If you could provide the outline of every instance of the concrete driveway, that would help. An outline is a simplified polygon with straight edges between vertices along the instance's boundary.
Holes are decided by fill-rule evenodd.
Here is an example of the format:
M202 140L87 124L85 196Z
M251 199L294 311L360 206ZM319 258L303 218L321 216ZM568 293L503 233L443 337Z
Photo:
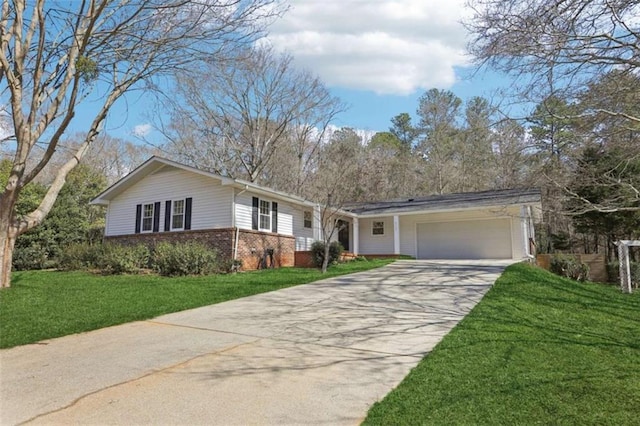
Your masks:
M0 351L0 423L4 425L21 423L52 424L300 424L355 425L363 419L369 407L388 393L483 296L510 261L400 261L383 268L150 319Z

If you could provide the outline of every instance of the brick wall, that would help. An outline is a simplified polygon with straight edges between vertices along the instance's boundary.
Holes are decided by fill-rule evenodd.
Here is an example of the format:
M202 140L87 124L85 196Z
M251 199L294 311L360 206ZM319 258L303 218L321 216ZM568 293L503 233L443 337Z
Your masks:
M105 242L113 242L126 245L145 244L150 246L162 242L179 242L196 241L217 250L222 259L232 259L236 231L232 228L221 229L191 231L146 233L105 237ZM259 268L266 249L274 248L274 267L294 266L295 237L248 230L240 230L238 244L238 254L237 258L243 261L243 270L253 270Z
M315 267L313 260L311 251L295 251L295 266L305 268L311 268Z
M238 247L238 259L242 259L243 263L243 270L249 270L258 269L263 258L266 249L274 249L274 254L273 259L275 264L274 267L287 267L294 266L295 262L295 238L292 236L287 236L249 230L241 230L239 234Z
M171 242L169 243L196 241L217 250L218 254L223 258L228 259L232 258L233 241L234 233L232 228L222 228L224 229L188 231L170 232L145 233L105 237L105 242L114 242L127 245L143 244L151 246L161 242Z

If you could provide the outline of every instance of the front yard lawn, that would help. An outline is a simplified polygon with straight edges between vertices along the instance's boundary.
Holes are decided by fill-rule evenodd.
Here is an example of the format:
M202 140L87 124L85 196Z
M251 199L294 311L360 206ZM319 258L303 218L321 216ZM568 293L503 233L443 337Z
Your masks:
M133 321L148 319L164 314L221 302L310 282L329 277L362 271L386 265L394 260L381 259L366 261L358 261L332 266L324 276L317 269L284 268L225 275L197 277L166 278L153 275L135 275L103 276L80 272L32 271L13 273L12 288L0 290L0 349Z
M405 379L399 386L371 408L364 425L430 425L493 424L497 425L560 424L580 425L591 424L623 425L640 424L640 290L631 295L622 294L617 287L590 283L580 284L556 276L528 265L519 264L510 266L478 305Z

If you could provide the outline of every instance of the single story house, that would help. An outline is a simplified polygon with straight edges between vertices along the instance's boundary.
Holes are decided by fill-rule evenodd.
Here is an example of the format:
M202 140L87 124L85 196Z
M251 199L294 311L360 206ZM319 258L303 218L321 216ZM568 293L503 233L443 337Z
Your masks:
M96 197L91 203L106 206L105 240L127 244L140 243L152 244L162 241L199 241L215 248L225 258L242 260L244 269L256 269L264 262L266 253L272 266L291 266L308 262L308 252L312 243L321 238L320 206L308 200L241 180L224 177L166 159L154 156ZM500 190L351 204L342 208L341 225L335 236L347 251L356 255L375 256L409 255L421 259L521 259L533 256L533 222L541 206L541 199L539 190Z

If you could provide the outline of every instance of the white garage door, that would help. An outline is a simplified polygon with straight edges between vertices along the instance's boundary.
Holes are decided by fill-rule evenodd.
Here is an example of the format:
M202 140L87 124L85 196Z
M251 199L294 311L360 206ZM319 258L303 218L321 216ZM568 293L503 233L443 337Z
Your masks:
M422 223L417 225L417 254L419 259L507 259L512 257L510 219L491 219L489 220L465 221Z

